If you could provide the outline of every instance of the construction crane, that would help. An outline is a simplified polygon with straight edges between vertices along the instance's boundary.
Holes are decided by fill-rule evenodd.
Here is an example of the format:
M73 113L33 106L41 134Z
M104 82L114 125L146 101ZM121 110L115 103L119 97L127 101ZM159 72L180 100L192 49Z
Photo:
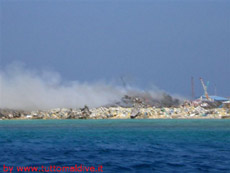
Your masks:
M207 100L211 101L211 99L208 94L207 89L208 84L206 87L202 78L200 78L201 83L203 87L205 96Z
M124 76L121 76L120 78L123 86L124 88L125 90L127 86L125 79L124 81Z

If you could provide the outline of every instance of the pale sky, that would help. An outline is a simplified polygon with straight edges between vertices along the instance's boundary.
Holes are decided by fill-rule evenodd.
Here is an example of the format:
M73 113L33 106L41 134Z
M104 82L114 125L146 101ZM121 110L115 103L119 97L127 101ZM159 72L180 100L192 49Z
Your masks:
M61 0L1 0L0 45L1 69L15 61L24 62L28 67L36 69L46 68L59 72L65 80L91 81L104 80L108 81L119 80L120 76L127 76L132 79L132 83L140 88L148 88L153 84L170 93L175 93L187 96L191 94L190 78L194 75L196 96L202 95L203 91L198 77L203 77L205 81L210 80L209 94L213 94L215 83L217 88L217 94L223 96L230 96L230 1L217 0L213 1L196 0L192 1L184 0L170 1L132 0L83 0L79 1Z

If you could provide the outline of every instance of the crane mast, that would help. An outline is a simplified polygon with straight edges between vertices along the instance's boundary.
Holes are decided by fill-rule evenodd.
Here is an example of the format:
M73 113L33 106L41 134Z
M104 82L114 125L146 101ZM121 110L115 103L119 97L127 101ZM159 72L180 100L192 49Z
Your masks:
M207 100L211 100L208 94L207 89L207 85L206 87L202 78L200 78L201 83L203 87L205 96Z

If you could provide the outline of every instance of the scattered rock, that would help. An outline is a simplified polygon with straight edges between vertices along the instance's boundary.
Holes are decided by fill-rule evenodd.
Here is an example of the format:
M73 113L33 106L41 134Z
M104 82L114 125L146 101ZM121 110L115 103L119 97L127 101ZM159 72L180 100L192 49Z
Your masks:
M80 119L85 119L89 118L92 112L91 113L88 107L88 106L85 105L85 107L81 109L81 114L79 118Z
M225 115L227 116L221 116L222 119L230 119L230 115Z

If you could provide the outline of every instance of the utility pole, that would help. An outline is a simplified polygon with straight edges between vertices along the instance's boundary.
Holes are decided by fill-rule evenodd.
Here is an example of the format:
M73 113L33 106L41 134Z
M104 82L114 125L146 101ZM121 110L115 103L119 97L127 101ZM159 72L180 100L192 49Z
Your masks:
M191 85L192 93L191 94L193 100L195 98L194 85L194 79L192 75L191 80Z

